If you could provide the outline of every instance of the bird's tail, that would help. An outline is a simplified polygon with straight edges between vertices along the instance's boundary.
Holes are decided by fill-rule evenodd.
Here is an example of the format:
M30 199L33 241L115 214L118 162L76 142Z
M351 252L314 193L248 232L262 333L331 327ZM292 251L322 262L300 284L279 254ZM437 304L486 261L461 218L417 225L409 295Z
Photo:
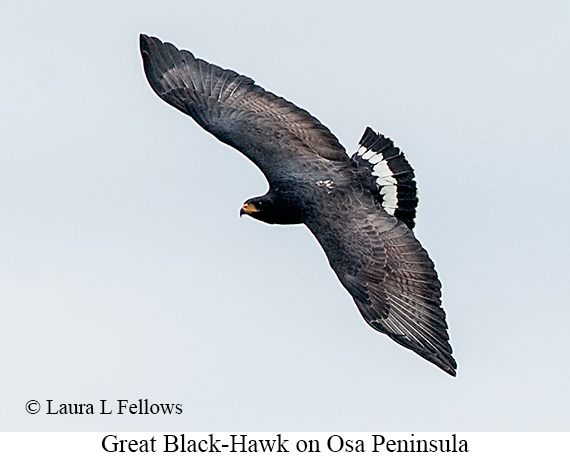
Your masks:
M403 152L393 142L390 138L375 132L369 127L367 127L352 158L359 166L367 168L373 176L378 187L378 197L384 209L390 214L398 218L412 230L415 225L415 218L419 200L414 171Z

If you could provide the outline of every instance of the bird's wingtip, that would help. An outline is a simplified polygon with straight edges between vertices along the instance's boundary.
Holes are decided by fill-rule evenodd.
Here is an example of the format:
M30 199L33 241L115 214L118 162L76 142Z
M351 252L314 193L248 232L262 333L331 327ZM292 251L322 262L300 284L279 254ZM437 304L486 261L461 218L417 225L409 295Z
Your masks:
M140 33L139 36L139 42L141 50L149 46L147 44L150 39L151 38L147 35L143 33Z

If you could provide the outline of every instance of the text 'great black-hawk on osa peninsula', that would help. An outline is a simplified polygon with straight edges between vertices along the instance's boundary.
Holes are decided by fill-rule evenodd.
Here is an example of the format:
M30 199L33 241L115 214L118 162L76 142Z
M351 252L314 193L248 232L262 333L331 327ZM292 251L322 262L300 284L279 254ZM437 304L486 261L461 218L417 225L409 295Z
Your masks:
M350 157L334 135L308 112L258 86L250 78L195 58L193 54L153 37L140 35L140 46L147 78L153 90L166 102L189 116L218 139L240 151L262 170L270 186L266 195L249 199L243 205L241 213L271 224L305 224L321 244L336 275L352 296L362 316L370 326L454 376L457 366L452 354L444 312L441 306L441 285L431 260L412 232L418 201L414 172L403 153L390 139L367 128L355 153Z

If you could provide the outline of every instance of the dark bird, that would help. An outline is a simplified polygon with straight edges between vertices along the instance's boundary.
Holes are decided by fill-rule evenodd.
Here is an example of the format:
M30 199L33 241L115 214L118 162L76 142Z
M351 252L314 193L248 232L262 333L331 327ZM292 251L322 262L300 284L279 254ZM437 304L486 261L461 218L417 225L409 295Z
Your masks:
M457 366L452 354L444 312L441 306L441 285L432 261L413 233L418 198L414 172L403 153L390 139L367 128L355 153L350 157L334 135L308 112L256 85L252 79L194 57L192 53L153 37L140 35L140 47L146 76L153 90L166 102L194 119L199 125L218 139L240 151L262 170L269 184L269 190L265 195L246 200L240 213L270 224L305 224L321 244L336 275L352 296L362 316L370 326L454 376Z

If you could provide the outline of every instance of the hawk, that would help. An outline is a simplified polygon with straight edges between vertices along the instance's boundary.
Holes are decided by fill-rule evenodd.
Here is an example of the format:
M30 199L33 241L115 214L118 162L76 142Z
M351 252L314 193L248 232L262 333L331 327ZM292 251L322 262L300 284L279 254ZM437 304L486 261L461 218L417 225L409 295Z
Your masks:
M373 328L455 377L457 366L452 354L444 311L441 306L441 285L432 261L413 233L418 198L414 172L403 152L387 137L367 127L355 153L350 157L331 131L305 110L255 84L251 78L196 58L192 53L156 38L140 34L140 47L146 76L154 92L166 102L191 117L205 130L242 153L261 169L270 185L265 195L247 200L239 213L270 224L305 224L321 245L334 272L353 298L364 320Z

